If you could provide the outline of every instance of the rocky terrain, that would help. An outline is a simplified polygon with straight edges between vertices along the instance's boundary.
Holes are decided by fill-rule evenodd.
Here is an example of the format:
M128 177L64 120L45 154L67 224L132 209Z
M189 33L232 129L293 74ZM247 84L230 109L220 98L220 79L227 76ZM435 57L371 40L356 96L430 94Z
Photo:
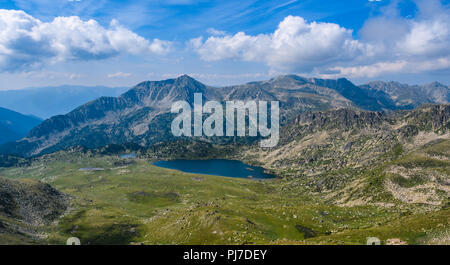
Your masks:
M345 79L334 80L310 79L289 75L270 80L223 88L209 87L187 76L156 82L144 82L117 98L104 97L81 106L70 113L48 119L34 129L22 140L1 146L0 169L0 243L52 243L63 244L68 237L77 236L88 244L348 244L364 244L367 236L378 236L386 244L448 244L450 192L450 104L424 104L409 110L416 100L406 101L385 86L357 87ZM195 92L202 92L206 99L231 100L263 99L280 101L282 118L279 143L275 148L261 149L253 137L222 139L204 137L175 139L168 133L173 115L167 112L172 102L180 100L191 102ZM205 159L214 158L235 159L263 167L279 177L271 180L231 179L215 176L203 176L155 167L149 163L158 159ZM122 153L135 153L137 158L120 158ZM71 196L73 211L65 215ZM429 101L442 100L439 95Z
M257 148L248 148L240 158L262 166L293 180L291 185L303 185L328 196L330 203L345 204L366 204L370 202L391 202L398 200L407 203L416 203L426 205L446 205L450 198L450 152L450 104L422 106L411 111L399 111L391 114L343 109L320 112L308 112L301 115L291 124L282 129L281 143L275 148L262 151Z
M265 166L271 168L296 168L304 174L308 172L312 174L328 170L346 167L357 167L377 162L381 155L386 154L394 148L412 150L425 144L429 141L449 138L450 120L450 105L432 105L421 107L411 111L402 111L389 113L362 111L347 109L313 112L306 112L300 115L291 123L281 129L281 138L280 143L277 147L265 151L255 150L259 157L257 161L264 161Z
M10 237L19 237L21 241L15 243L19 243L38 241L42 239L39 233L39 228L48 225L59 218L67 210L69 203L69 196L56 190L49 185L35 180L19 180L0 178L0 244L11 243L15 242L8 241Z
M288 190L300 185L312 192L320 192L329 199L328 203L339 204L366 204L370 201L377 203L391 203L398 200L408 204L413 203L442 206L449 200L450 163L448 162L449 154L446 150L450 142L450 105L427 105L408 111L398 111L390 113L343 109L303 113L282 128L280 142L277 147L263 150L256 144L247 144L237 143L230 145L216 144L206 139L194 141L177 141L169 143L163 143L138 151L150 159L188 159L223 158L243 160L251 164L258 165L288 180L289 184L284 187ZM353 188L353 194L348 193Z
M161 81L149 81L141 83L119 97L102 97L81 106L66 115L52 117L30 131L26 137L16 142L0 146L0 153L17 154L24 156L30 156L57 151L71 146L80 145L91 148L95 148L110 144L136 143L142 146L146 146L163 141L172 141L169 134L170 122L174 116L169 113L171 105L176 101L181 100L192 102L194 93L203 93L205 100L215 100L223 102L227 100L247 100L251 99L280 101L282 120L289 120L299 113L306 111L331 109L343 107L352 108L364 108L370 110L391 110L396 108L395 104L389 99L388 95L381 92L375 97L371 95L370 91L356 86L346 79L331 80L315 79L308 79L293 75L280 76L268 81L254 82L242 85L219 88L207 86L185 75L178 78Z

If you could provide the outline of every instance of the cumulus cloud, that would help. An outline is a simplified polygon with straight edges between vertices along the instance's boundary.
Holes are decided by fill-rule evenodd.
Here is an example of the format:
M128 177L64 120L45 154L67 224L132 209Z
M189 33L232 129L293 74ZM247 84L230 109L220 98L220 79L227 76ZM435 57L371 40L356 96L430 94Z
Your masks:
M374 53L370 56L365 57L366 64L343 67L335 67L345 73L351 72L353 76L375 76L383 74L389 71L392 73L417 73L436 70L449 69L450 53L450 32L449 28L450 22L450 13L448 8L441 5L439 0L433 0L423 1L416 1L419 12L414 18L403 18L399 16L396 7L396 2L388 6L383 15L369 19L365 23L359 33L362 41L374 47Z
M145 53L166 54L169 50L172 43L156 39L148 40L123 27L114 19L106 29L93 19L85 21L76 16L68 17L58 17L50 22L43 22L29 15L23 11L0 9L0 71L15 71L32 69L46 63L50 63L69 60L94 60L107 58L121 54L140 54Z
M439 0L422 1L418 0L417 5L420 12L413 18L405 18L398 15L396 1L387 7L382 15L368 19L362 29L358 32L359 38L355 38L352 30L333 23L308 22L303 18L295 16L288 16L280 23L275 31L269 34L251 35L241 32L233 35L211 36L206 39L201 37L190 40L190 45L200 56L203 60L212 61L230 59L264 63L275 70L316 74L331 73L335 75L354 77L373 77L387 72L410 73L449 69L450 53L450 13L447 7L441 5Z
M203 41L202 37L190 40L190 45L198 52L202 59L209 61L228 59L239 59L247 61L254 61L267 63L270 66L283 69L291 69L308 71L315 67L335 61L345 61L353 58L362 52L364 48L357 41L352 39L352 31L344 28L332 23L309 23L301 17L287 16L279 25L276 31L271 34L262 34L255 36L248 35L242 32L232 35L228 35L221 37L213 36Z

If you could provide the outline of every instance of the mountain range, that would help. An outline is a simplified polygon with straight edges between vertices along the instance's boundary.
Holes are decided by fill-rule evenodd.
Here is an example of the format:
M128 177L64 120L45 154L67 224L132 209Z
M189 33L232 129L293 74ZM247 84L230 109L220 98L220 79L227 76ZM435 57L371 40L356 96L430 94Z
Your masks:
M435 83L423 87L379 82L364 86L356 86L346 79L329 80L288 75L274 78L270 80L220 88L205 85L187 76L167 80L143 82L118 97L102 97L82 105L65 115L58 115L44 121L32 129L23 139L0 145L0 244L65 244L68 237L79 237L84 244L257 244L325 244L365 243L368 234L379 238L387 244L448 244L448 221L450 202L450 104L444 100L449 87ZM174 115L169 112L172 103L183 99L193 105L193 94L202 92L205 99L222 101L259 99L280 101L281 115L280 141L276 147L262 149L248 138L209 137L175 138L171 136L170 125ZM157 167L148 162L173 159L219 159L238 160L253 166L260 166L277 177L268 181L223 178L219 176L199 176ZM420 99L418 91L406 93L403 89L429 91L425 99ZM138 159L121 157L122 153L134 153Z
M282 123L287 123L303 112L344 108L357 110L388 111L411 108L422 103L443 103L448 102L449 87L436 83L425 86L406 87L397 83L386 83L379 82L361 86L357 86L345 78L334 80L328 79L306 78L295 75L279 76L267 81L253 82L242 85L223 87L214 87L203 84L186 75L177 78L160 81L147 81L141 83L118 97L101 97L85 104L64 115L59 115L48 119L33 129L22 140L0 146L0 152L25 156L32 156L56 151L72 146L84 146L90 148L95 148L110 144L136 143L141 146L149 146L156 143L173 140L170 131L170 123L174 116L169 112L173 101L184 100L192 103L194 93L202 93L206 100L215 100L223 102L229 100L276 100L280 101ZM425 100L415 96L408 97L408 95L419 95L419 92L402 92L402 90L427 90L429 97ZM437 87L436 92L432 87Z
M398 108L414 108L422 104L428 103L443 104L450 102L450 91L449 87L438 82L434 82L423 85L409 85L391 81L391 82L374 81L364 85L360 86L361 88L368 89L376 93L383 92L389 95L389 96L395 103Z

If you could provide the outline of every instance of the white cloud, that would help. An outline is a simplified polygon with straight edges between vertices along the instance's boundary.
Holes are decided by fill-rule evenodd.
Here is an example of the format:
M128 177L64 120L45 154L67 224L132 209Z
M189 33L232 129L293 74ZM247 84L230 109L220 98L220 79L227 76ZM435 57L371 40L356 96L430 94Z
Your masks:
M450 15L448 7L442 6L438 0L430 0L426 1L416 1L419 11L415 18L403 18L399 16L395 3L390 5L382 16L372 18L367 20L360 32L362 39L361 41L373 47L373 54L364 56L365 63L343 66L337 66L333 68L343 75L362 77L366 76L373 77L388 73L417 73L440 70L450 69L450 32L449 28L450 22Z
M116 73L106 75L109 77L107 78L124 78L129 77L133 74L130 73L118 72Z
M206 31L208 34L218 36L226 35L226 32L221 30L218 30L214 28L208 28Z
M255 36L248 35L242 32L232 35L228 35L221 37L210 37L204 42L202 38L192 39L190 43L193 48L198 52L202 59L209 61L228 59L238 59L246 61L252 61L263 62L275 68L300 70L307 71L311 70L315 67L335 61L343 61L352 59L363 51L364 47L358 43L358 41L352 39L352 31L344 28L332 23L307 23L302 17L287 16L279 25L276 31L271 34L262 34Z
M341 67L341 66L329 68L333 71L338 74L322 74L321 77L336 78L340 76L363 77L367 77L371 78L385 74L408 73L419 73L427 71L446 69L450 68L450 58L444 58L446 57L437 59L418 61L405 61L407 60L388 62L390 61L382 62L378 62L373 64L357 66L347 67Z
M279 24L277 29L271 34L249 35L243 32L232 35L214 36L205 39L201 37L190 40L190 45L200 56L204 61L213 61L229 59L264 63L276 71L285 71L301 73L328 74L352 77L374 77L387 72L406 73L417 73L436 70L449 69L450 53L450 13L448 7L442 6L438 0L416 2L420 12L413 18L404 18L398 15L396 2L387 7L383 15L368 19L358 34L360 39L353 38L353 31L332 23L307 22L303 18L295 16L288 16Z
M43 79L47 80L50 79L56 79L75 80L80 79L85 76L85 75L77 73L57 72L53 71L43 71L39 70L41 71L31 71L19 73L19 74L22 78Z
M450 15L444 15L440 17L433 18L435 19L416 22L416 21L411 22L410 30L409 31L404 38L404 40L400 40L399 44L399 50L403 50L404 52L412 55L427 56L441 55L444 53L448 55L450 52L450 33L449 29L450 25Z
M270 9L269 12L271 12L277 9L279 9L285 7L294 3L298 2L298 0L291 0L289 1L288 1L284 3L278 5Z
M148 40L123 27L116 20L112 20L108 28L103 27L95 20L82 21L78 16L66 17L58 17L50 22L43 22L22 11L0 9L0 70L7 71L28 70L39 66L43 64L69 60L91 60L107 58L121 54L166 54L170 48L170 42L155 39Z

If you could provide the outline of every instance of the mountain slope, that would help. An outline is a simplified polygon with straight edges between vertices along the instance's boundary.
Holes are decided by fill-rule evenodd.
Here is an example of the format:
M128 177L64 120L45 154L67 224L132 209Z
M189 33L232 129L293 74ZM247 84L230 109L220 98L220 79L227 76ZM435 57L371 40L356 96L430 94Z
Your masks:
M0 144L8 142L17 140L23 137L34 127L41 123L43 121L38 118L32 116L28 116L0 107Z
M5 153L29 156L52 152L72 146L77 145L94 148L110 144L120 144L131 142L144 146L148 146L155 143L171 140L170 123L175 115L168 112L173 102L180 100L185 100L192 104L194 93L202 93L205 100L215 100L223 102L229 100L280 100L281 114L281 121L285 123L302 112L341 108L361 109L363 106L370 110L390 110L395 109L395 104L390 101L388 95L380 92L377 99L369 94L369 90L360 88L345 79L334 80L308 79L293 75L280 76L267 81L253 82L242 85L219 88L207 86L186 75L177 78L160 81L152 81L142 82L117 98L111 97L102 97L81 106L67 114L53 117L45 121L39 126L30 131L26 138L16 143L0 146L0 152Z
M51 187L50 185L34 180L25 179L19 180L6 179L2 177L0 179L0 244L14 244L35 243L40 240L37 235L39 232L37 228L44 225L48 225L64 213L68 207L69 201L69 197ZM16 242L10 240L18 240Z
M0 91L0 106L25 114L30 114L44 118L49 118L56 115L66 114L75 108L87 102L103 96L118 96L129 88L122 87L84 86L67 86L47 87L40 87L16 90Z
M318 192L331 203L346 206L389 203L419 204L425 206L445 206L448 201L450 178L449 146L450 142L450 104L445 105L428 105L409 111L401 111L394 113L384 113L352 110L344 109L304 113L281 130L280 144L274 148L262 150L257 146L240 148L231 159L240 159L265 168L292 181L286 186L284 191L294 189L299 186L306 187L313 193Z
M0 175L12 178L17 177L17 172L24 172L26 177L39 179L79 199L71 202L72 212L64 216L48 230L49 242L65 244L66 239L74 236L80 238L83 244L231 244L325 244L365 244L368 235L380 238L384 244L399 242L413 244L448 243L450 175L450 105L427 105L415 109L385 113L342 108L330 110L302 112L282 127L280 143L276 148L262 150L258 145L217 145L202 141L176 141L138 149L139 159L123 159L115 154L125 151L118 146L92 150L74 148L30 159L29 164L20 167L0 168ZM191 174L155 167L149 161L164 159L207 159L211 158L236 159L262 166L281 177L267 181ZM11 235L11 228L17 218L3 219L0 213L0 231L8 226ZM0 242L24 242L22 238L1 234ZM105 170L87 172L79 168L101 168ZM6 199L1 205L10 205Z
M12 130L7 126L1 123L0 124L0 144L13 141L20 139L20 135Z
M342 109L314 112L304 112L280 130L280 144L276 147L262 152L257 146L254 151L258 154L257 161L264 161L266 168L301 168L302 175L308 172L312 174L329 169L336 169L352 165L356 167L371 163L392 149L398 144L415 147L414 141L423 142L429 140L449 137L446 132L450 132L450 104L445 105L433 105L425 106L409 111L400 111L392 113L387 113ZM321 160L319 164L314 163ZM303 167L307 166L309 170Z
M376 111L385 110L391 110L396 109L395 103L389 98L388 94L383 93L382 91L376 95L374 95L368 90L362 87L358 87L345 78L342 78L335 80L318 79L314 78L312 82L318 85L327 87L331 88L335 90L348 99L354 102L358 106L363 109Z
M376 94L382 92L388 94L390 98L394 101L397 107L402 108L413 108L425 103L440 104L445 104L450 102L450 89L448 86L435 82L424 85L412 85L402 84L398 82L389 82L376 81L360 86L371 91Z

